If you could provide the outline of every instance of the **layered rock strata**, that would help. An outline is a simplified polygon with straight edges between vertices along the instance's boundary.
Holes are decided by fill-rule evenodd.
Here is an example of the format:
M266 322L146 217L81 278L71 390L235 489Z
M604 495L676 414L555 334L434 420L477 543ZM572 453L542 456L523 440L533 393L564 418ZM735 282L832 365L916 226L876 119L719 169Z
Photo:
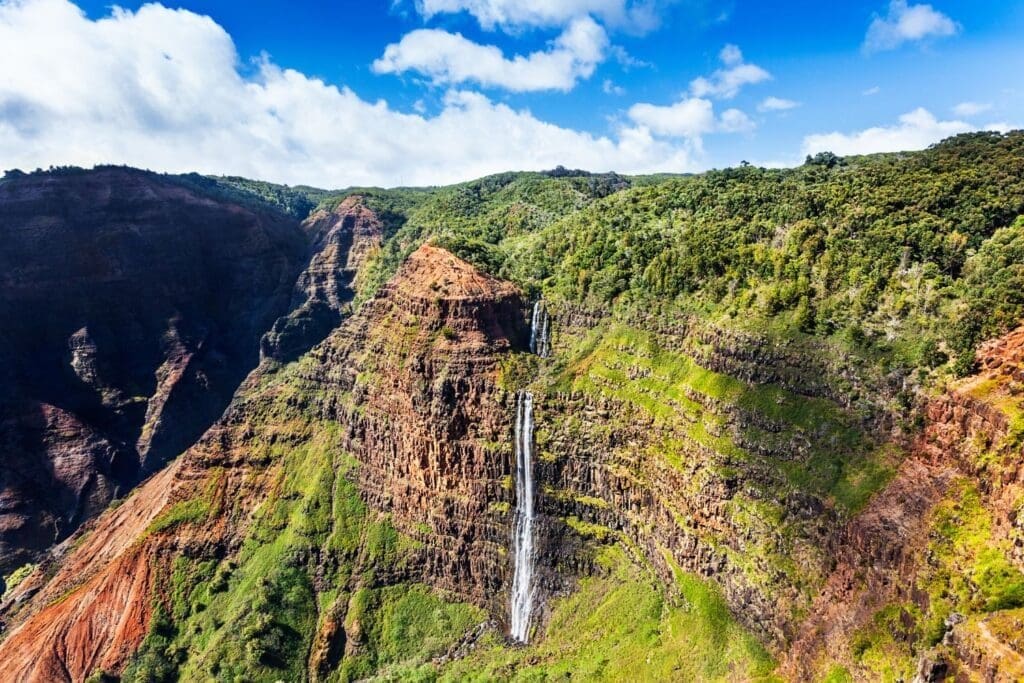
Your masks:
M0 573L4 574L34 557L190 445L222 413L239 383L259 360L259 338L288 307L293 284L304 263L307 241L297 222L285 216L204 195L169 177L125 168L10 177L0 184L0 321L0 358Z
M298 448L317 437L319 420L342 427L341 443L358 461L356 481L363 499L408 539L413 558L399 566L372 567L376 582L418 580L498 611L503 606L508 536L503 507L511 498L505 482L511 468L510 417L498 382L502 355L527 343L523 301L515 287L482 274L442 249L424 246L412 255L385 289L287 373L287 381L254 372L220 422L175 464L147 482L121 506L105 513L62 548L62 559L40 569L10 594L2 609L11 634L0 645L0 678L25 681L80 680L98 670L120 672L152 625L153 607L168 599L168 569L179 558L227 560L237 554L265 501L277 497L284 470L272 453L281 447ZM335 616L324 615L310 664L312 677L359 643L358 629L346 632L344 603ZM294 558L314 576L327 575L342 562L362 562L358 553L320 548L313 556ZM366 572L356 571L352 580L366 582Z
M382 243L384 227L377 215L367 207L362 196L352 195L345 198L331 211L320 209L311 214L301 225L309 240L307 265L295 283L289 314L277 320L262 342L262 355L284 362L292 360L326 337L341 321L354 297L355 281L361 267L378 252Z
M501 613L508 576L504 552L509 542L508 511L510 500L512 406L515 397L497 386L501 356L528 343L523 300L514 286L483 274L444 250L425 245L411 255L392 282L350 322L310 354L312 369L307 378L323 398L322 415L345 425L347 446L360 462L360 485L370 506L389 513L396 528L424 545L418 563L430 583Z

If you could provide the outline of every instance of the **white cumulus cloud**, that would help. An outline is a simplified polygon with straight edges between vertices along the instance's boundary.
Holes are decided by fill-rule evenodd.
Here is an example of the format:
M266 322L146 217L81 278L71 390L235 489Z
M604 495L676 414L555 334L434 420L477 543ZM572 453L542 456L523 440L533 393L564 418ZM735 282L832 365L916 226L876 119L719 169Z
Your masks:
M952 111L957 117L970 118L976 116L992 109L992 105L988 103L982 103L968 101L957 104Z
M713 97L727 99L735 97L743 86L762 82L773 78L769 72L759 66L745 62L741 51L737 46L729 44L722 49L719 55L724 67L717 70L707 77L700 77L692 81L690 85L691 93L697 97Z
M713 102L704 98L688 97L670 105L663 106L646 103L635 103L628 111L628 117L635 123L648 129L656 135L677 138L687 138L695 140L706 134L719 132L728 133L748 132L754 128L754 124L747 115L737 109L726 110L720 117L715 115Z
M507 31L514 31L530 28L548 28L564 26L574 20L587 16L595 17L607 25L637 33L642 33L655 29L660 23L660 16L664 6L671 4L676 0L415 0L416 9L428 20L436 15L465 12L471 15L487 30L501 29Z
M382 57L373 62L372 69L379 74L400 74L412 71L423 75L436 85L455 85L471 82L487 87L497 87L516 92L551 90L569 91L578 80L588 78L605 56L609 41L604 29L588 16L575 20L552 42L550 49L507 59L499 48L474 42L459 34L437 29L419 29L406 34L400 41L387 46Z
M719 122L717 130L721 132L734 133L750 132L756 128L754 122L741 110L734 108L730 108L722 113Z
M886 17L876 16L869 27L863 45L864 52L872 53L895 49L907 42L915 42L930 38L939 38L952 36L959 32L961 26L948 16L937 10L931 4L921 4L911 5L905 0L891 0Z
M656 134L677 137L697 137L713 131L717 124L712 102L702 98L686 98L672 105L662 106L646 103L634 104L628 111L629 118L635 122L646 127Z
M761 101L758 107L758 111L765 112L783 111L792 109L800 106L800 103L792 100L771 96Z
M918 108L899 117L899 121L895 125L874 127L851 133L834 132L806 136L803 142L803 154L814 154L824 151L830 151L840 155L854 155L887 152L919 150L948 137L973 130L978 128L961 120L941 121L925 108ZM1000 130L1007 128L1004 124L991 124L985 129Z
M121 163L164 171L234 174L282 182L338 187L360 184L429 184L453 182L503 170L552 168L557 165L627 172L699 170L704 164L699 149L690 141L659 138L643 125L622 125L611 135L596 135L553 124L473 92L449 90L435 116L397 111L384 100L366 101L347 87L338 87L262 59L251 76L240 73L237 51L229 34L208 17L151 3L134 12L116 9L107 17L93 21L68 0L0 0L0 164L27 169L65 164Z

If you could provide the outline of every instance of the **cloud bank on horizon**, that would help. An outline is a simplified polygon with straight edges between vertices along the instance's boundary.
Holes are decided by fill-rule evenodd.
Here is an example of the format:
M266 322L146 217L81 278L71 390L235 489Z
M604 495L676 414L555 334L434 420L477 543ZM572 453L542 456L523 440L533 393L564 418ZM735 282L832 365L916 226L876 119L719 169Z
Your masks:
M708 136L753 136L766 116L784 116L804 103L764 92L755 108L761 120L731 103L742 90L777 83L768 68L747 59L737 44L722 47L709 74L691 74L677 100L665 102L627 101L600 134L556 123L502 100L502 94L541 91L568 93L591 78L601 63L615 59L626 68L632 58L615 40L657 31L673 0L416 0L414 7L424 23L450 14L472 17L483 31L515 36L531 30L555 33L544 49L508 56L497 45L480 43L444 28L417 28L384 47L370 68L380 78L415 77L425 89L440 90L438 109L431 114L401 111L385 100L369 101L350 89L280 66L264 54L251 69L243 68L233 38L214 19L188 10L149 3L134 11L114 7L107 16L93 20L69 0L0 0L0 158L5 168L120 163L166 171L241 175L279 182L336 187L355 185L421 185L450 183L505 170L538 170L558 165L628 173L700 171L710 166L703 144ZM846 132L807 133L800 148L780 152L796 164L800 154L829 149L841 154L921 148L950 135L987 126L963 121L987 112L990 105L967 101L953 109L954 120L941 120L922 107L904 114L895 123ZM893 50L903 43L953 36L961 27L930 6L893 0L885 17L877 16L867 29L864 51ZM621 99L628 91L607 79L598 88Z

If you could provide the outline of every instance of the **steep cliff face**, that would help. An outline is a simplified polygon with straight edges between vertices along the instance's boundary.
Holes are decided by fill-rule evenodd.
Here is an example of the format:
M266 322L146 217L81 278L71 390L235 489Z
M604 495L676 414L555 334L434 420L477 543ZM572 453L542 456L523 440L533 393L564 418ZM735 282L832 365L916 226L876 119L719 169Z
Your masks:
M286 310L293 283L302 266L307 241L297 223L280 215L204 196L166 177L125 169L11 178L0 184L0 217L4 246L0 253L0 319L4 320L0 350L2 401L0 439L5 455L0 466L0 571L7 572L69 533L84 520L191 444L222 412L239 382L257 364L259 336Z
M507 511L512 496L506 479L511 473L511 397L497 385L500 358L514 348L524 349L528 339L523 300L514 286L483 274L444 250L425 245L410 256L392 282L347 325L311 353L307 366L318 369L305 377L322 400L323 416L345 426L344 444L359 463L359 484L370 507L389 512L396 529L423 546L416 562L431 584L501 613L508 565L503 552L508 543Z
M351 197L303 223L297 264L278 292L279 316L261 340L263 363L243 383L225 413L183 456L56 549L0 606L7 634L0 646L0 680L78 680L100 671L129 680L352 680L368 678L559 675L583 665L594 677L759 678L775 670L787 679L873 680L963 673L1013 680L1021 669L1024 539L1021 454L1024 329L983 347L978 374L922 401L921 424L912 424L895 404L909 391L905 382L821 339L747 332L692 316L665 319L638 311L593 309L549 297L551 355L530 353L527 303L519 289L428 243L412 253L376 297L351 311L354 287L382 242L383 228L361 197ZM61 478L79 483L60 499L102 506L117 486L93 474L89 458L117 459L125 441L89 415L62 405L6 414L5 439L43 444ZM530 646L512 648L504 636L513 566L509 551L515 501L513 435L517 391L534 396L537 595ZM66 370L87 387L108 387L105 342L92 326L68 332ZM184 387L197 361L187 338L174 331L163 336L178 355L150 369L154 386ZM178 393L172 389L147 400L142 424L166 425ZM154 453L155 436L140 426L131 459ZM250 351L260 336L253 323Z
M280 318L262 341L262 354L280 361L292 360L325 337L339 323L354 295L355 281L361 267L379 251L383 238L383 223L365 204L363 196L353 195L342 200L333 211L317 210L306 219L302 226L309 242L307 265L295 283L290 310L287 316Z
M1024 598L1024 528L1019 517L1024 501L1021 382L1024 377L1024 332L1024 327L983 345L978 354L978 372L924 403L922 428L896 478L842 531L836 553L837 565L787 654L782 670L795 679L828 673L825 663L832 662L859 680L898 676L928 680L946 679L1019 680L1024 673L1024 648L1018 636Z
M536 401L540 460L536 477L544 489L539 505L544 517L539 553L544 591L550 596L568 593L575 575L590 573L594 543L626 542L670 584L679 570L715 579L737 618L774 648L784 649L831 566L835 528L854 513L889 474L892 454L881 446L885 436L863 428L858 417L840 403L787 389L802 372L798 349L777 349L695 323L670 328L647 321L617 319L553 304L556 355L569 361L555 364L540 378L546 389ZM763 383L746 383L728 372L761 378ZM819 387L830 377L822 372Z
M928 404L926 427L919 442L922 455L930 462L956 468L961 480L935 511L931 543L923 557L917 584L930 587L929 601L931 608L958 615L945 620L946 631L937 657L951 670L989 680L1021 680L1024 676L1024 643L1020 638L1024 601L1024 326L1000 338L984 343L978 351L978 372ZM943 583L949 584L945 591L934 590Z
M388 587L424 581L452 596L500 611L506 566L509 449L510 417L498 382L501 358L527 341L522 299L514 287L483 274L443 250L425 246L414 253L384 290L299 362L275 374L254 373L220 423L178 461L70 541L51 579L45 566L16 589L3 606L11 634L0 646L0 677L22 680L78 680L98 670L121 672L141 642L144 652L127 673L145 678L161 666L189 677L281 669L316 678L341 666L363 666L373 617L366 596L387 594ZM198 654L191 640L198 627L207 633ZM201 592L204 610L191 611L190 601ZM295 623L282 615L295 603Z
M176 467L162 510L147 507L144 538L125 549L71 556L61 567L84 563L91 568L49 580L39 595L41 572L21 586L7 605L12 632L0 652L15 652L31 639L68 638L82 630L96 633L89 658L46 645L47 659L22 662L19 675L71 667L71 678L96 670L144 672L154 650L182 653L165 665L186 676L285 670L317 680L337 672L371 672L383 599L420 582L505 620L511 575L512 437L516 390L530 386L537 399L538 572L536 626L543 629L549 611L585 577L601 572L601 548L623 544L636 564L650 566L660 581L672 586L682 571L713 579L735 615L772 647L783 648L830 570L833 527L850 516L885 476L871 440L839 404L769 385L750 385L697 364L697 348L723 368L741 353L734 339L714 347L721 335L669 330L646 331L633 324L552 304L555 357L543 360L529 353L525 303L515 288L432 246L414 251L384 290L297 362L271 376L254 375L224 418ZM108 631L90 622L126 610L148 591L156 597L154 610L136 616L143 654L132 659ZM244 593L257 585L268 605L282 595L305 596L280 633L273 628L282 618ZM800 371L784 361L792 352L764 352L760 373L780 377ZM128 594L105 589L128 566L141 579ZM256 657L228 633L254 634ZM47 596L70 592L61 612L46 607ZM207 634L197 655L193 638L197 629ZM109 528L110 513L95 528Z

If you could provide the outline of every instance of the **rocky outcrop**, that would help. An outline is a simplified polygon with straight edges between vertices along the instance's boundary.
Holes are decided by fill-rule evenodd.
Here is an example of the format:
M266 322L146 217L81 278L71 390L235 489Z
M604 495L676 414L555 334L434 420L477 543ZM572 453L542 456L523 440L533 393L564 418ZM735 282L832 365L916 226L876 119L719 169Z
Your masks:
M361 267L380 249L384 230L382 222L366 205L363 196L353 195L342 200L333 211L317 210L302 224L310 243L306 267L295 283L290 312L278 320L262 341L262 355L283 362L292 360L326 337L340 322L354 296L355 281Z
M1024 398L1024 328L1019 328L1005 336L985 343L978 351L978 372L926 404L926 425L920 443L921 450L934 461L953 458L960 469L978 478L984 490L991 494L1008 487L1024 485L1024 460L1018 435L1011 435L1011 422Z
M322 415L345 425L347 446L360 462L359 477L364 496L372 508L387 512L396 528L422 545L417 561L421 579L502 614L508 569L503 553L509 542L508 510L512 495L507 479L511 472L512 396L498 387L499 360L512 348L524 349L528 341L523 299L513 286L484 274L442 249L424 245L412 254L383 292L309 355L313 362L307 380L323 398Z
M0 223L7 248L0 255L0 318L10 321L0 333L0 449L0 575L32 559L189 446L221 415L241 380L263 359L290 361L326 337L346 315L359 269L378 251L383 235L383 224L358 195L346 197L332 211L317 210L302 225L271 210L245 206L201 194L175 178L126 169L16 177L0 183Z
M170 178L137 170L107 169L14 177L0 182L0 318L4 321L0 346L0 449L0 573L6 573L68 534L106 504L188 447L223 411L239 383L259 360L259 338L287 308L295 279L303 266L307 239L295 221L280 214L206 196Z
M838 563L786 654L782 671L792 678L812 677L823 656L858 669L850 657L850 645L857 631L868 627L879 610L891 604L911 604L923 611L929 609L928 596L918 589L919 579L932 571L937 560L928 545L936 536L933 513L956 482L967 480L980 491L983 508L993 521L991 549L1007 548L1007 558L1024 570L1024 526L1018 518L1020 502L1023 498L1024 453L1011 419L1020 413L1024 383L1024 327L982 345L978 353L979 372L925 402L922 409L923 428L908 448L912 453L895 479L843 528L833 552ZM941 652L931 650L921 653L916 680L946 680L947 676L976 676L985 681L1018 680L1024 668L1024 652L1003 640L989 625L1018 618L1013 611L966 619L955 612L947 621ZM857 678L869 677L862 670Z
M504 482L511 468L511 418L498 382L501 357L511 349L525 347L528 339L521 296L513 286L485 275L443 250L424 245L409 258L392 281L295 367L300 388L280 399L283 387L254 372L221 420L180 459L58 549L53 560L16 588L0 610L11 634L0 645L0 679L33 681L80 680L97 670L119 672L149 629L153 606L168 602L168 569L177 557L227 559L238 551L259 505L276 495L282 474L281 463L267 458L268 444L298 446L315 436L304 428L290 429L317 416L344 429L343 445L359 462L357 482L364 500L413 542L413 559L399 566L367 566L377 581L420 580L501 612L506 572L507 512L491 504L511 499ZM314 677L361 641L357 624L344 624L344 608L330 605L313 640L309 671ZM342 559L325 548L315 563L337 563ZM268 421L258 416L276 410ZM361 570L355 580L369 581Z
M913 579L920 566L920 552L929 539L931 514L957 476L954 468L911 458L904 462L898 474L886 488L872 499L868 507L841 529L835 544L836 566L814 601L808 617L800 623L793 642L786 650L781 671L792 680L806 680L820 674L815 668L821 661L823 654L834 661L849 661L848 650L854 634L866 626L881 608L897 601L910 601L915 597Z

